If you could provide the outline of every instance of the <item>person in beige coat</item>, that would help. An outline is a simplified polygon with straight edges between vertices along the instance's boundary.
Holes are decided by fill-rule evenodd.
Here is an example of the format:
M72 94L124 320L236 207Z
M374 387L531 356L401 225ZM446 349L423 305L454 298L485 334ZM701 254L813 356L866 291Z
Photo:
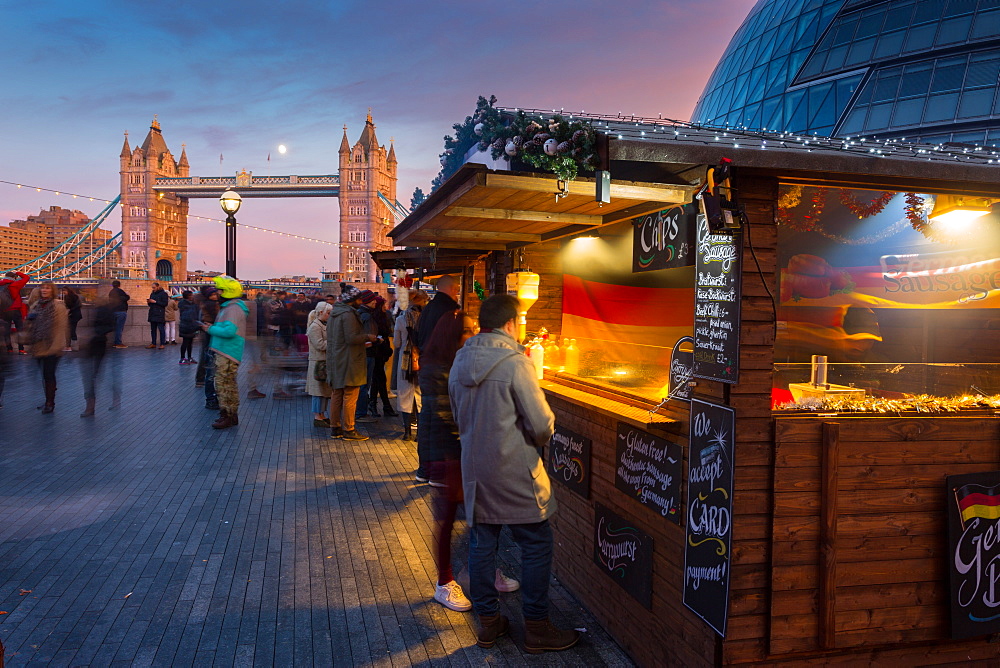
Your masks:
M176 338L177 336L177 326L179 319L179 301L182 295L176 294L169 299L165 309L165 341L169 344L177 344Z
M325 362L327 353L327 322L333 307L325 301L320 301L308 315L307 335L309 351L306 384L306 391L312 398L312 409L314 416L314 427L330 427L330 422L326 414L332 390L329 384L325 381L316 379L316 365L321 361Z
M393 348L396 352L395 361L396 391L398 409L401 415L404 440L412 440L412 429L421 407L419 387L417 380L417 372L412 365L419 359L411 339L411 333L415 332L421 311L428 301L427 294L422 290L416 289L409 292L409 307L397 316L394 327Z
M57 292L55 284L51 282L44 282L38 289L37 296L33 293L27 318L29 325L29 338L33 355L38 363L42 373L45 401L43 405L39 407L43 413L52 413L54 409L54 401L57 387L56 382L56 369L69 333L68 312L64 303L56 298Z

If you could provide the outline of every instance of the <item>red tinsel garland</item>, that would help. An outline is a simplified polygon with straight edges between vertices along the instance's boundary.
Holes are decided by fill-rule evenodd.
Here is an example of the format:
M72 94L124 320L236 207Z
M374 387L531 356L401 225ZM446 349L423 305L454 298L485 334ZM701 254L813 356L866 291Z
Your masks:
M877 198L866 204L863 203L857 198L847 189L839 189L839 195L840 203L857 215L859 219L866 218L876 215L882 211L896 194L895 192L882 192Z
M915 193L909 192L905 196L906 201L905 210L905 214L914 229L920 232L926 236L929 232L929 226L926 218L924 214L924 198Z

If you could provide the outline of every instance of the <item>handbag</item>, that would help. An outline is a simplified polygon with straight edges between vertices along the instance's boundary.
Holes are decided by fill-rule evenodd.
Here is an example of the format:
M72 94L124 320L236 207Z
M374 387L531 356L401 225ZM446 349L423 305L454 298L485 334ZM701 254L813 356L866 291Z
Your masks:
M319 360L315 363L313 376L315 380L322 382L328 382L327 373L327 364L326 360Z

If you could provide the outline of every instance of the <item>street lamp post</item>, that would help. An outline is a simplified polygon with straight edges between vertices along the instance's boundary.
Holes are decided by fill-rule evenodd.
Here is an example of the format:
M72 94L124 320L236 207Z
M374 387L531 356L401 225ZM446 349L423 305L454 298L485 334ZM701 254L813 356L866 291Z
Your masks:
M226 260L225 271L227 275L236 278L236 221L235 216L241 205L242 198L238 193L227 189L222 195L220 199L220 204L223 211L227 214L226 225Z

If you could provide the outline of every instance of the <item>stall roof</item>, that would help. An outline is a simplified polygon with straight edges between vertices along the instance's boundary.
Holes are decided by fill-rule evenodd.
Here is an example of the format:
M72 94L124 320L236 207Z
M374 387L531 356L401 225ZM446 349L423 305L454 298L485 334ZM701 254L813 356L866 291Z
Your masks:
M505 250L573 235L691 201L708 165L716 165L722 157L731 159L735 168L789 182L856 188L933 193L955 193L1000 198L1000 151L997 147L955 144L925 145L874 137L828 138L784 132L763 132L734 128L705 127L678 121L630 116L607 116L526 109L528 116L546 119L557 113L574 120L583 119L608 136L611 183L611 203L596 202L596 179L584 177L565 183L553 175L490 170L481 164L466 163L389 234L397 245L484 250ZM518 109L502 109L508 115Z
M858 188L994 196L1000 195L1000 149L994 146L947 143L939 145L914 143L895 138L861 137L830 138L786 132L766 132L732 128L705 127L679 121L628 116L605 116L593 114L563 114L572 118L589 120L595 129L608 135L612 177L692 183L704 177L704 166L718 163L721 157L731 158L736 167L752 169L757 174L776 176L783 181ZM552 117L552 112L542 110L525 110L529 116Z
M444 248L434 247L424 248L409 248L394 250L369 252L379 269L386 271L396 269L422 269L425 277L430 277L448 274L460 274L468 265L473 263L484 255L485 251L479 250Z
M505 250L573 235L692 200L696 187L686 184L637 183L612 180L610 188L611 203L602 203L595 200L596 181L592 178L580 178L565 183L553 175L489 170L485 166L469 163L461 168L389 234L397 245L488 250Z

